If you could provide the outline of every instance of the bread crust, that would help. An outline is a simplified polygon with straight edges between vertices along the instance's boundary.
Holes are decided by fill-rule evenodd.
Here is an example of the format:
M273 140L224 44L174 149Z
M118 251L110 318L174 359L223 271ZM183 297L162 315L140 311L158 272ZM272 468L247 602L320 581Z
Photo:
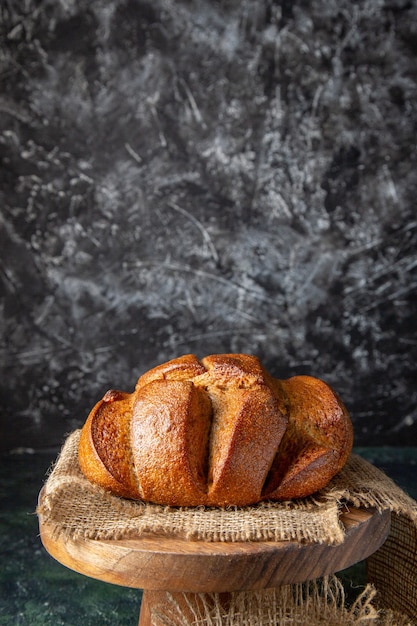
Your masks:
M287 430L276 455L263 495L264 499L280 500L302 498L318 490L327 484L331 479L345 464L351 451L353 443L353 429L347 409L330 387L322 380L309 376L296 376L286 380L274 381L274 392L279 396L286 395L289 420Z
M353 446L353 430L349 415L341 400L325 382L310 376L295 376L286 380L274 379L263 367L255 356L241 354L210 355L199 361L195 355L185 355L153 368L139 378L133 393L109 392L95 405L82 429L79 450L80 467L87 478L119 496L173 506L246 506L265 500L282 500L302 498L323 488L346 462Z
M136 472L139 478L144 499L153 503L178 506L196 506L203 503L206 497L205 475L206 471L206 454L211 418L211 405L206 395L189 381L165 380L154 380L140 388L135 399L132 416L131 443Z
M130 470L132 462L128 438L130 434L130 427L126 429L126 416L130 416L132 404L132 396L126 393L109 390L102 399L93 407L84 426L81 431L78 455L81 470L92 482L117 495L128 498L137 499L143 496L136 483L135 476Z

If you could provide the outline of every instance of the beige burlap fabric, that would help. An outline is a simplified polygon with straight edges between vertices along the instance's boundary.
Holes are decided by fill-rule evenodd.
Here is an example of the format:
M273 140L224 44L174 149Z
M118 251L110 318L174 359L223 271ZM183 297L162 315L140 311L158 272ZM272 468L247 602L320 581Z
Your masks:
M263 540L284 541L289 540L335 544L343 542L344 530L339 518L342 508L347 504L359 507L371 507L392 512L392 528L386 544L369 560L369 572L376 589L376 601L386 612L376 613L370 598L374 592L369 588L353 611L347 612L337 582L328 578L320 594L316 587L303 596L299 586L290 586L290 593L283 588L261 598L259 594L235 595L237 604L232 611L235 621L228 621L215 601L208 610L207 606L195 622L211 624L220 623L246 624L241 615L259 614L259 605L270 612L268 621L264 615L255 617L251 623L316 624L355 624L370 623L390 625L414 624L417 614L417 504L382 472L361 458L352 454L343 470L321 492L301 501L278 503L265 503L251 507L219 509L163 507L116 497L93 485L84 477L79 467L77 454L80 431L76 430L68 437L43 489L43 496L37 512L56 536L63 535L73 538L110 539L156 535L208 541L258 541ZM313 609L309 604L312 597L320 615L326 615L325 607L333 606L334 622L320 621L310 619ZM287 607L288 618L277 612L279 607ZM159 616L159 621L169 623L169 616ZM292 599L292 610L288 609L290 595ZM283 593L290 594L285 602Z
M358 596L356 600L347 605L344 587L338 578L333 575L316 581L253 592L238 592L225 599L223 594L200 594L197 599L189 594L182 594L181 601L167 592L167 601L163 611L157 609L152 613L152 626L188 626L192 624L203 626L315 626L323 625L336 626L413 626L414 622L402 613L389 610L379 610L373 605L378 592L372 585L368 585Z

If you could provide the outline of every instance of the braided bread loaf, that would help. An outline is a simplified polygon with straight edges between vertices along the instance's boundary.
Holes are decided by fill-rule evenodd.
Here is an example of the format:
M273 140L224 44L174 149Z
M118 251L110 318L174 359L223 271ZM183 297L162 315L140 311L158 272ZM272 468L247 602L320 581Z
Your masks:
M242 354L209 355L200 361L193 355L185 355L150 370L140 377L133 393L110 391L95 405L82 429L79 447L79 462L83 473L89 480L122 497L175 506L198 506L250 505L265 500L280 500L302 498L324 487L345 463L351 451L353 439L352 425L345 407L328 385L318 379L307 376L297 376L284 380L274 379L262 366L256 357Z

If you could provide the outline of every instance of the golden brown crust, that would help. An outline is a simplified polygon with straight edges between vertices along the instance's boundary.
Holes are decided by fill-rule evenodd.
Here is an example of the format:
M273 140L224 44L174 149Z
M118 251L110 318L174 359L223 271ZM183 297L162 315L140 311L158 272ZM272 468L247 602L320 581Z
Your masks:
M131 400L130 394L120 394L111 390L105 394L104 398L95 405L81 431L78 456L81 470L91 481L119 496L130 498L139 498L143 495L135 486L135 478L126 471L131 458L126 428L120 428L120 415L130 414Z
M197 389L190 381L154 380L140 389L135 399L132 418L132 449L135 462L135 469L140 479L144 499L153 503L180 506L200 505L205 499L206 452L211 418L211 406L207 396Z
M150 370L140 377L133 393L109 392L92 410L82 430L79 452L81 469L90 480L118 495L173 506L222 506L230 504L243 506L267 499L278 500L301 498L323 488L343 466L351 451L353 440L352 425L346 408L329 386L321 380L307 376L296 376L287 380L275 380L262 366L256 357L242 354L209 355L200 361L193 355L185 355Z
M136 386L136 390L155 380L189 380L201 374L204 374L206 370L194 355L189 354L169 361L153 368L144 373L138 380Z
M219 391L217 398L212 390L211 398L216 410L216 417L213 423L210 448L208 505L218 506L230 504L243 505L260 501L263 485L272 463L278 446L285 431L287 421L279 409L279 405L268 387L262 386L258 389L236 389L233 395Z
M287 430L279 448L264 491L264 498L279 500L301 498L314 492L326 485L329 481L344 465L351 451L353 442L353 430L347 410L329 386L321 380L308 376L296 376L287 380L275 381L274 390L277 395L285 394L288 404L289 421Z

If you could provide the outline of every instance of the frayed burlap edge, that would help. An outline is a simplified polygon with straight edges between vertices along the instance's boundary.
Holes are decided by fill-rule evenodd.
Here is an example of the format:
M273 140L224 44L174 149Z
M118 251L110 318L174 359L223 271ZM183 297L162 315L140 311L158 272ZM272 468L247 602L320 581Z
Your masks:
M359 594L355 601L348 606L343 585L336 576L331 575L322 579L259 591L236 592L226 595L217 593L192 595L186 593L180 594L166 593L164 603L155 606L151 611L152 626L188 626L192 624L203 626L288 626L325 625L336 626L413 626L413 622L406 616L389 610L381 612L375 608L373 602L377 594L375 587L369 584Z

